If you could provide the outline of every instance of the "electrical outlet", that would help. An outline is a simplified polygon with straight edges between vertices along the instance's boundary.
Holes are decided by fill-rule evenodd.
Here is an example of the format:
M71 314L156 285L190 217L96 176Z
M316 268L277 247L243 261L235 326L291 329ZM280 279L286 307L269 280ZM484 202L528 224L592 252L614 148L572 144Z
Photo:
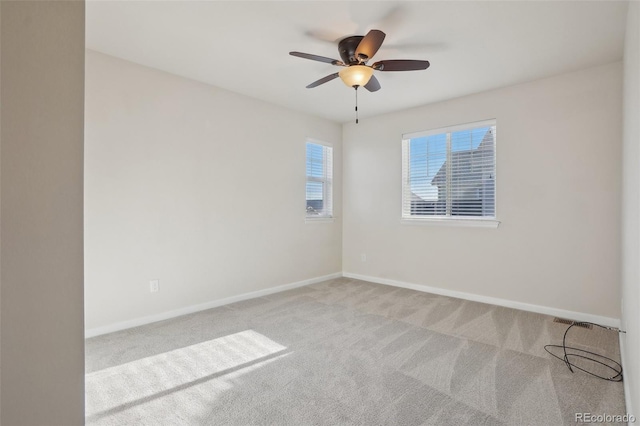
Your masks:
M159 280L152 280L149 282L150 286L150 292L153 293L160 291L159 290Z
M367 257L365 253L362 253L361 256L361 260L362 262L366 262L367 261Z

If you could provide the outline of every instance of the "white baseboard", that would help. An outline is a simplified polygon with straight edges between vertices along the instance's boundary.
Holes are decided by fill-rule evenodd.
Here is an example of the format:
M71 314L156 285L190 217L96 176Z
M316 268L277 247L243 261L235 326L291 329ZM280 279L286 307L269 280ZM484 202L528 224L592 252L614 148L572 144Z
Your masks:
M331 274L300 281L256 291L198 304L156 314L111 324L104 326L85 330L85 338L93 337L109 333L123 330L164 320L209 309L237 302L280 292L320 282L327 280L341 277L342 273L339 272Z
M591 314L571 311L555 308L537 305L469 293L416 284L389 279L343 272L344 277L351 278L424 292L457 298L527 311L579 321L589 322L614 327L620 327L620 319L595 315Z
M345 272L331 274L265 289L185 307L148 316L142 317L85 330L85 338L87 338L127 329L188 314L197 312L241 301L276 293L344 276L350 278L440 295L495 305L580 321L590 322L613 327L621 327L619 319L537 305L480 295L399 281L390 279L362 275Z

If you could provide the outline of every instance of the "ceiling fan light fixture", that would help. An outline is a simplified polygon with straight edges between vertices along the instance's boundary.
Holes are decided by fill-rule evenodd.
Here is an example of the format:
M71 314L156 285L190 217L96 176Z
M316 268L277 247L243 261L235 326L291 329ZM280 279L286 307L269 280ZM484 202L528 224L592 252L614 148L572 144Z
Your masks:
M374 72L373 68L367 66L361 65L352 65L342 69L339 73L341 79L348 87L361 86L366 85L369 81Z

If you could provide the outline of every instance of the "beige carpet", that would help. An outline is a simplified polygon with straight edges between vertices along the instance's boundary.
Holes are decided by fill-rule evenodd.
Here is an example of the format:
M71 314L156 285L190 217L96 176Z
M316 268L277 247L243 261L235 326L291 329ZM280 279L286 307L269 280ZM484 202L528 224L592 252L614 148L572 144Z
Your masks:
M551 425L574 424L575 413L625 414L623 385L568 371L564 364L543 351L544 344L560 343L566 326L552 322L550 317L521 311L342 278L86 340L86 403L87 425L306 425L319 424L402 425ZM586 330L573 327L569 343L619 360L618 333L598 329Z

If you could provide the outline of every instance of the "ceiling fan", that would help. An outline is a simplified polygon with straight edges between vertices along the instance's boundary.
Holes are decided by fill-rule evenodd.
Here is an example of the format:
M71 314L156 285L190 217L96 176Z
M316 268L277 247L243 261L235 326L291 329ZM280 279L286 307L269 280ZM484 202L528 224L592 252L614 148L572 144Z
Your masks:
M381 46L385 37L385 33L375 29L370 31L364 36L350 36L341 40L338 45L339 53L342 61L326 57L294 51L290 52L290 55L343 67L341 71L326 76L306 86L306 88L313 88L339 77L347 86L357 88L361 86L371 92L375 92L381 88L380 83L374 75L374 71L410 71L427 69L430 65L429 61L423 60L384 60L376 62L370 65L366 63L374 56Z

